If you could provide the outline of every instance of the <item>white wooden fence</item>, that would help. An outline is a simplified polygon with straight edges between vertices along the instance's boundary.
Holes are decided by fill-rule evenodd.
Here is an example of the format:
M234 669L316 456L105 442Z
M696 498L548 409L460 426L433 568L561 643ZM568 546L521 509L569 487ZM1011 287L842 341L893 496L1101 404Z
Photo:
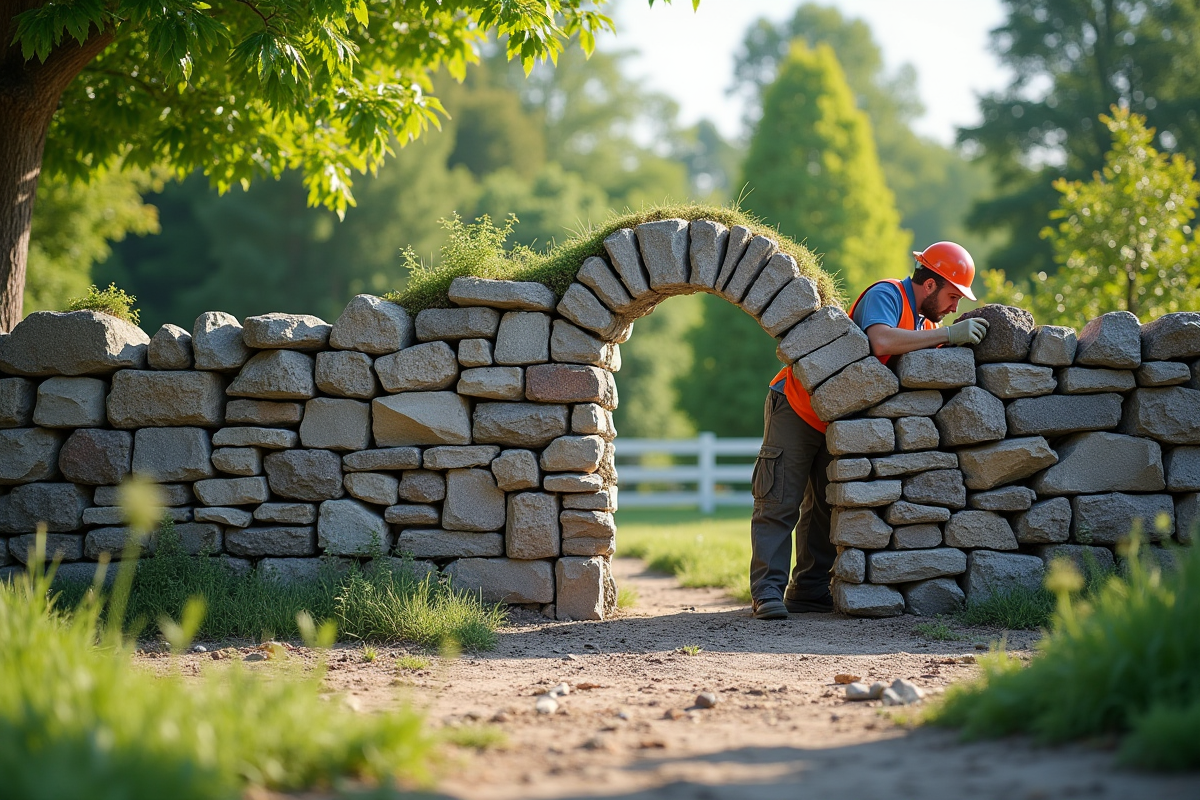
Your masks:
M748 487L751 481L753 461L730 464L717 462L720 457L755 457L760 450L761 438L717 438L712 432L701 432L696 439L669 440L616 438L615 445L620 491L620 506L625 507L698 506L703 513L712 513L718 505L752 506L753 499ZM659 466L645 465L645 456L693 457L696 463L681 463Z

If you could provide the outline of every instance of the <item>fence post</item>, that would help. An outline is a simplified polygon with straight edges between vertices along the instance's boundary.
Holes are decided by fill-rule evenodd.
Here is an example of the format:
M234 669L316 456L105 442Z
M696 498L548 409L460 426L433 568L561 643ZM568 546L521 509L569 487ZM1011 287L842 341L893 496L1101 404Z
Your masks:
M716 435L712 432L701 432L698 437L699 441L699 451L698 456L699 476L698 487L700 511L704 514L714 514L716 503L715 491L716 443Z

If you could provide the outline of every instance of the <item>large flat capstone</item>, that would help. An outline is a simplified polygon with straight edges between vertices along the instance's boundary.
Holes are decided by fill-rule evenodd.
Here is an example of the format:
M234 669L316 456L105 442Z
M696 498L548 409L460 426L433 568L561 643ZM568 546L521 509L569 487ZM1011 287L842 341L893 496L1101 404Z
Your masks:
M0 369L11 374L29 376L68 375L101 375L128 368L139 369L146 367L146 353L150 339L139 327L109 315L94 311L55 312L39 311L32 313L16 325L7 336L0 337Z

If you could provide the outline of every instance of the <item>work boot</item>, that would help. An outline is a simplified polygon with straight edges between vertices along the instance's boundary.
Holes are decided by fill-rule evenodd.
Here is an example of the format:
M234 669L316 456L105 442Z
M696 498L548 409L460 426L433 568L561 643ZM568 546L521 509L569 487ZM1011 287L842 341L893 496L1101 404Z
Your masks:
M831 613L834 609L832 595L826 590L823 594L816 596L803 596L790 592L786 592L784 601L786 610L792 613Z
M776 598L770 598L759 601L754 601L753 606L753 616L757 619L767 620L786 619L788 615L788 609L783 600Z

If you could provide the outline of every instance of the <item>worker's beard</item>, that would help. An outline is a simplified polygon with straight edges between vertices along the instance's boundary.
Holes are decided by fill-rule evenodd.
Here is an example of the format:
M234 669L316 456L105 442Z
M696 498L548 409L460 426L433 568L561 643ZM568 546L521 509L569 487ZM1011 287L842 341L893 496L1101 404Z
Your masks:
M940 323L945 315L941 312L937 301L940 291L926 297L922 302L919 309L922 316L936 323Z

